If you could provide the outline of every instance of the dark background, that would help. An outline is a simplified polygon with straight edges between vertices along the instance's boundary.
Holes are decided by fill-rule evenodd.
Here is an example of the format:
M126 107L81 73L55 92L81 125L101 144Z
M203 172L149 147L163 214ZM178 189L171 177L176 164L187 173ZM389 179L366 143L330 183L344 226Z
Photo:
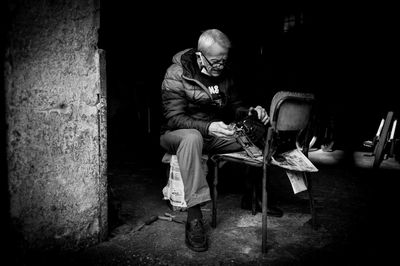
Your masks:
M397 94L399 86L398 34L396 9L393 5L379 4L317 3L280 1L280 4L261 4L248 1L236 4L196 3L175 3L162 4L150 1L136 4L102 0L98 47L106 51L107 69L109 160L132 159L146 155L158 154L159 146L160 88L165 71L170 64L173 55L183 49L196 46L198 37L203 30L210 28L218 28L227 33L233 43L232 58L244 99L251 104L260 104L267 107L274 93L281 89L315 92L319 103L319 124L323 127L332 123L337 148L350 149L359 148L363 140L372 139L382 118L391 110L398 116L400 106ZM4 63L5 40L9 22L7 8L1 8L0 24L1 36L1 51L0 60ZM303 20L285 33L283 29L284 20L293 14L298 20L301 15ZM5 151L5 115L1 119L1 149ZM4 86L1 82L0 106L1 112L5 112ZM7 174L5 152L1 152L1 173ZM1 63L0 79L4 80L4 67Z
M279 5L269 5L246 4L221 6L200 4L162 5L151 2L139 5L124 5L108 1L102 1L99 47L106 50L107 55L110 161L118 156L139 155L133 151L144 152L143 146L158 149L158 136L160 108L160 89L163 76L174 54L183 49L196 46L199 34L207 28L219 28L229 36L233 44L232 61L245 100L252 104L261 104L268 107L274 93L281 89L314 92L319 100L319 113L321 127L326 124L333 124L337 148L358 148L364 140L372 139L382 118L391 110L398 111L398 100L394 94L399 85L396 79L397 65L394 52L395 44L395 24L394 8L386 6L312 4L283 2ZM297 20L295 26L285 32L283 28L285 18L294 15ZM298 22L302 15L302 23Z
M233 44L232 57L245 100L252 104L261 104L267 107L276 90L285 89L315 92L318 99L320 123L326 125L333 121L337 147L347 149L358 148L363 140L372 139L381 120L390 109L399 115L398 78L398 20L397 7L381 4L351 4L346 3L324 4L280 1L280 5L256 4L250 2L217 6L214 2L199 2L195 4L163 4L152 2L132 4L103 0L101 4L101 26L99 32L99 48L106 49L108 92L108 125L109 163L159 155L159 123L161 82L174 54L183 49L196 46L199 34L207 28L218 28L228 34ZM4 73L4 60L6 36L10 21L5 8L0 8L0 79L1 145L0 162L2 181L1 211L8 212L9 204L7 178L6 149ZM283 26L285 17L303 14L303 22L284 33ZM390 194L384 188L377 194L379 200L372 209L380 211L378 204L391 201L378 196ZM388 228L392 228L393 221L387 225L385 217L381 223ZM391 186L393 191L398 186ZM387 183L381 183L382 188Z

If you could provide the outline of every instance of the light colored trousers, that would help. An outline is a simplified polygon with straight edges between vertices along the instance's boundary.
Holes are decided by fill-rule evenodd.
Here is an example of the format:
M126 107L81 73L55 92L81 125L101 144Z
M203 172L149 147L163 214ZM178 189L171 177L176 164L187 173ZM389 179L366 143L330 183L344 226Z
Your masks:
M161 147L171 154L176 154L183 181L185 193L185 200L188 207L190 207L211 200L209 187L207 182L206 175L202 167L202 154L211 155L217 153L227 153L242 150L241 146L234 138L230 139L225 139L213 137L211 136L203 137L199 131L195 129L177 129L179 130L169 131L160 136L160 143Z

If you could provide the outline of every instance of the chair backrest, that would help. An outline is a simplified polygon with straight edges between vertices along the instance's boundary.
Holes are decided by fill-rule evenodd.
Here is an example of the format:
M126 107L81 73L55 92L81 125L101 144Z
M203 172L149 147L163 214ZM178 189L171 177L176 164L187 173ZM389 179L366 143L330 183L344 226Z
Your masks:
M278 91L274 96L271 103L270 110L271 126L277 131L300 131L306 128L309 124L312 117L312 111L315 98L313 94L309 93L303 93L287 91Z

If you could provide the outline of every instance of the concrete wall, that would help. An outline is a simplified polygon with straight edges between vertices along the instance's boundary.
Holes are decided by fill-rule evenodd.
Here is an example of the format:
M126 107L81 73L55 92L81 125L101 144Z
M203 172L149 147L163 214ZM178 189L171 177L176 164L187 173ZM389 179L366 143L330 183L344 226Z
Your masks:
M99 137L102 128L101 105L101 80L100 52L97 48L99 21L99 0L46 1L42 0L7 1L11 20L7 40L5 60L5 85L7 136L8 183L10 196L10 214L13 226L24 244L31 248L50 248L73 249L93 244L103 239L107 232L107 200L105 170L105 135L101 141Z

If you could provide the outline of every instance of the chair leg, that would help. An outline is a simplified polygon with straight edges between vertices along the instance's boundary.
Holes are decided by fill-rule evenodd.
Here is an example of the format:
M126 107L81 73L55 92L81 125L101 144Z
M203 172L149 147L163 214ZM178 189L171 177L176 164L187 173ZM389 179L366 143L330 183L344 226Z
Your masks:
M217 213L217 198L218 194L217 190L218 180L218 174L219 162L215 162L214 169L213 187L212 200L212 217L211 226L214 228L216 228Z
M257 195L257 191L256 193L257 188L256 183L253 177L252 180L253 178L252 183L252 215L256 215L257 211L256 211Z
M250 178L251 188L251 205L252 215L256 215L256 207L257 199L256 188L257 190L256 181L256 177L252 175L250 175L250 166L246 166L246 170L245 174L246 178Z
M309 173L305 172L304 173L304 177L306 181L308 194L309 198L310 209L312 226L313 229L316 229L317 227L316 219L315 204L312 192L312 182Z
M267 167L265 163L263 166L262 189L262 252L263 254L267 253Z

